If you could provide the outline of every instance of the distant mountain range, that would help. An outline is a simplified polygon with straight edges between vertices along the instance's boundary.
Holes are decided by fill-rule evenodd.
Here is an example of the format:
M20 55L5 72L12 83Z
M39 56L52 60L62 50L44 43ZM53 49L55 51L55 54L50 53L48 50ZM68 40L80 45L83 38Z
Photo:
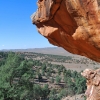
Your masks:
M19 52L33 52L38 53L49 54L56 55L69 56L75 56L72 54L60 47L48 47L46 48L36 48L22 49L8 49L10 50L5 49L0 51L6 51L4 52L8 51Z

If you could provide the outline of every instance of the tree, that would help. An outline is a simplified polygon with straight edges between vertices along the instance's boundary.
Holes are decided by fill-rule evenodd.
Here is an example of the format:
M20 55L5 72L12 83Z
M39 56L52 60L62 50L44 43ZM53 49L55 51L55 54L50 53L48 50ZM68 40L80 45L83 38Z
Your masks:
M45 74L45 71L43 69L42 71L42 76L46 75Z
M49 100L60 100L57 95L57 93L56 89L53 89L50 91Z
M42 70L45 71L46 71L46 64L42 64Z
M66 85L67 83L68 94L70 95L74 95L75 93L75 84L72 80L71 78L67 78L67 82Z
M61 78L58 76L57 75L55 80L57 85L58 84L61 82Z
M18 55L14 53L9 53L7 59L4 66L3 64L0 68L0 100L20 100L25 99L23 100L31 99L32 95L33 96L32 92L33 94L33 90L34 84L33 82L34 78L33 80L34 76L34 73L33 73L31 64L26 63L29 61L23 59Z
M62 89L58 95L58 96L61 100L62 98L67 96L68 94L66 90L67 89Z
M80 77L76 78L75 81L76 93L81 94L79 93L84 93L86 89L86 79L80 75Z
M34 99L32 100L37 99L35 100L40 100L41 97L43 93L42 92L42 88L39 86L41 85L35 84L33 88L34 88L33 91L33 97Z
M39 83L42 79L42 77L41 73L38 73L38 77Z
M42 96L45 100L49 94L50 91L48 85L49 84L45 84L43 88L42 89Z
M52 76L51 81L51 83L54 83L54 78Z

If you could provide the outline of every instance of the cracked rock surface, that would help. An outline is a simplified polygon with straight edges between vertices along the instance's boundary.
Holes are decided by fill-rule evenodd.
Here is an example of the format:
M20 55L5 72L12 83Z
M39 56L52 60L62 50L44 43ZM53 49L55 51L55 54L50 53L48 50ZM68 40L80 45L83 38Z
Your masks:
M49 42L54 45L62 47L71 53L80 55L85 56L93 60L100 62L100 0L38 0L37 4L38 6L38 8L36 12L31 16L33 24L34 24L37 26L38 32L48 39Z

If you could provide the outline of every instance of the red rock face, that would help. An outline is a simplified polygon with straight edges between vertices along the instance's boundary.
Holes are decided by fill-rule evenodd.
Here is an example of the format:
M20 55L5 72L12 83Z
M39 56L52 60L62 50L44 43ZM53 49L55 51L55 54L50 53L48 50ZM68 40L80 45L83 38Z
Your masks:
M57 46L63 47L63 48L71 53L80 55L85 56L93 60L100 62L100 0L38 0L38 8L36 13L35 13L31 16L33 24L34 24L37 26L39 34L40 33L49 40L50 43Z

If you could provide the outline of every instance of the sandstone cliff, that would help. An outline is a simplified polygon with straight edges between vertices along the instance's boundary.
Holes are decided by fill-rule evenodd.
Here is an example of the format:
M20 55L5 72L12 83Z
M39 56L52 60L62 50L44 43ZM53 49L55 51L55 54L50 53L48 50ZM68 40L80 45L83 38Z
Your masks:
M33 24L36 24L38 30L42 35L48 39L51 44L62 47L66 50L74 54L85 56L96 61L100 62L100 34L99 36L100 30L100 0L38 0L37 5L38 3L38 8L36 12L31 16Z

